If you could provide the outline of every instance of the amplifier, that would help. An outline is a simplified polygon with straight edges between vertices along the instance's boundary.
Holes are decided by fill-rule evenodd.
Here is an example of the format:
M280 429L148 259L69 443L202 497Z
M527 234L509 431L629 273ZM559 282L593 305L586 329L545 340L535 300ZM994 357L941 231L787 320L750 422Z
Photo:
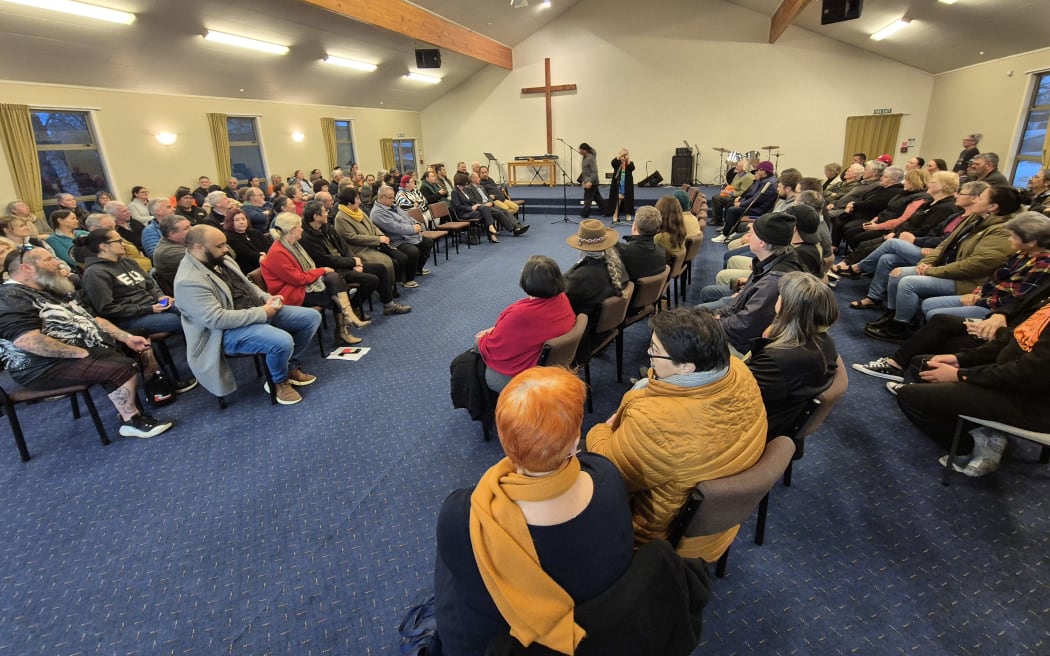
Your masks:
M692 155L692 149L684 147L677 147L675 151L675 156L688 156Z

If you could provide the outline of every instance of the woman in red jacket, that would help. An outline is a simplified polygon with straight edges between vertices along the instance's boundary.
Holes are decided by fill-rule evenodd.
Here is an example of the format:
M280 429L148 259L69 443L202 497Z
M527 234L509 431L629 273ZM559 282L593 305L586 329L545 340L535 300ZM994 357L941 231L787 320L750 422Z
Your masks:
M334 303L333 311L336 321L335 337L337 342L355 344L363 341L349 332L351 325L362 327L370 322L361 322L352 310L346 286L341 276L329 267L317 267L313 261L299 243L303 231L301 217L286 211L276 217L271 232L274 242L267 254L259 263L269 294L283 296L285 302L292 305L325 307Z

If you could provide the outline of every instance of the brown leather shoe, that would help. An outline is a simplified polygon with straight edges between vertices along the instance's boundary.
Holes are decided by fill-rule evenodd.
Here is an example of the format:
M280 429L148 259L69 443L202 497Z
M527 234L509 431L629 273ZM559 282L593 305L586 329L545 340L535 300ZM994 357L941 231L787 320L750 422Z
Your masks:
M297 367L289 371L288 383L294 386L306 386L312 384L318 379L314 376L306 373Z

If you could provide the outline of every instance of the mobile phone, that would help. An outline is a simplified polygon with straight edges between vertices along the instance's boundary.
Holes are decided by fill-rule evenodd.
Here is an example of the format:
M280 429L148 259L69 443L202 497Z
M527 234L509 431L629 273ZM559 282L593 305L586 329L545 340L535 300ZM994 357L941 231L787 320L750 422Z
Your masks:
M966 318L964 319L964 323L977 323L981 321L981 319L970 317L971 318Z
M360 353L362 349L354 347L355 348L345 348L341 349L339 355L350 355Z
M162 298L158 301L159 305L163 308L167 308L168 307L170 302L168 298Z

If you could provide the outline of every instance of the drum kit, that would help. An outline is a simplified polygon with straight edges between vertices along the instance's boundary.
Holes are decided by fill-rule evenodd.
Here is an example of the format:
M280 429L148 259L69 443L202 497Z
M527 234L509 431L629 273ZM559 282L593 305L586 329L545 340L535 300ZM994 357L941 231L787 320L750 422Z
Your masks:
M774 166L776 171L781 154L777 145L769 145L756 150L742 152L716 146L712 149L720 154L720 160L719 169L720 177L714 184L719 185L725 185L729 174L740 161L749 161L748 170L756 168L761 158L761 150L767 151L766 159L775 159ZM778 151L772 154L774 150Z

